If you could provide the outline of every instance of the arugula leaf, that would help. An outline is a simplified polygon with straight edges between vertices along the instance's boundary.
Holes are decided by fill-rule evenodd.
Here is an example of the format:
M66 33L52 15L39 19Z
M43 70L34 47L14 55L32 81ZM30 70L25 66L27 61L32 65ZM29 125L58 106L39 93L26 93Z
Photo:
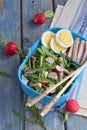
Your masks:
M0 71L0 76L5 77L12 78L12 76L10 76L7 72L3 71Z
M20 119L28 122L34 123L35 122L31 120L20 113L14 110L12 110L13 114Z
M30 107L29 106L29 110L33 113L32 114L36 119L37 123L39 123L42 127L44 130L47 130L45 125L44 121L43 121L38 108L34 105Z
M39 123L44 130L47 130L44 122L41 116L38 108L34 105L35 106L28 107L30 111L35 119L34 120L30 120L30 119L26 117L22 114L14 110L12 110L13 114L20 119L28 122L33 123L31 124Z

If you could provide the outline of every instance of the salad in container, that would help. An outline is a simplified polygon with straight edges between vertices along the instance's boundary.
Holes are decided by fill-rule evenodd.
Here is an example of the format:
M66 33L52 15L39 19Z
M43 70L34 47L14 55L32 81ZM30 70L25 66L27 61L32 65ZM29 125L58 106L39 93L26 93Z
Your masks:
M63 79L81 66L84 62L86 58L86 50L87 46L86 43L86 39L85 39L79 35L74 33L69 30L61 28L51 28L47 30L41 35L41 36L39 40L35 42L31 48L30 47L26 57L21 64L18 70L18 75L21 85L22 89L26 95L28 95L31 99L36 97L49 88L53 86L59 82ZM81 81L83 72L82 71L76 79L62 95L59 99L58 102L55 103L54 106L60 106L66 102L69 99L73 92L76 86L77 86L79 92L79 90L81 85ZM67 81L61 85L54 90L52 91L39 102L43 105L44 105L48 104L52 99L53 97L59 93L67 82ZM75 96L76 97L78 93L78 91Z

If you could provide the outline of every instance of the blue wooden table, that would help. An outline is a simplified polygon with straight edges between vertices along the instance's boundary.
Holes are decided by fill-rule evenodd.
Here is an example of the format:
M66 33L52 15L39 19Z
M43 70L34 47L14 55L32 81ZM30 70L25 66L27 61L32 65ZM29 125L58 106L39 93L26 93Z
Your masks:
M66 2L66 0L2 0L3 8L0 8L0 31L3 32L7 41L14 41L23 49L25 49L29 47L41 36L42 32L46 30L49 26L51 22L52 19L47 19L46 23L42 25L37 25L32 22L34 14L39 12L43 12L50 9L56 10L56 5L59 4L64 5ZM18 68L20 64L20 58L16 55L11 56L7 56L4 52L4 48L0 44L0 69L1 71L5 71L10 74L13 78L5 78L0 76L0 130L42 130L41 126L37 124L33 125L31 123L21 120L15 116L12 112L12 110L15 110L21 113L22 113L28 117L30 117L30 113L28 112L24 109L24 105L26 101L26 97L22 91L21 88L18 78L17 74ZM87 119L80 116L72 115L71 114L67 123L63 123L63 116L61 113L55 112L50 112L44 117L45 125L46 123L47 130L87 130Z

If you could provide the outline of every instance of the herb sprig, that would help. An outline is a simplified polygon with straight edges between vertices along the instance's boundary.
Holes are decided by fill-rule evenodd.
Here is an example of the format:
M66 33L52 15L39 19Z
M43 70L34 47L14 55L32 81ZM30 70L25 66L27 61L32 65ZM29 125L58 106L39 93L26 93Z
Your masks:
M14 110L12 110L13 114L20 119L28 122L33 123L31 124L39 123L44 130L47 130L44 122L41 116L38 108L34 105L35 106L28 107L29 110L32 114L35 119L33 120L30 119L26 117L22 114Z

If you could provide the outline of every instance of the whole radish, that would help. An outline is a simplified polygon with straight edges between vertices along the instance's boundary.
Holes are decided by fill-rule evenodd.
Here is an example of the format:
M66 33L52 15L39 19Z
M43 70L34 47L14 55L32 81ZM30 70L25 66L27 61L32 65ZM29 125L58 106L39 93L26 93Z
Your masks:
M4 47L5 53L8 55L12 55L17 54L22 58L26 57L25 56L25 53L19 48L16 42L12 41L7 42L4 37L4 35L1 35L0 38L0 45L1 43Z
M66 111L64 115L64 121L67 121L68 119L69 112L70 113L76 113L79 109L79 104L76 100L72 99L70 99L70 100L66 102Z
M45 23L46 19L46 16L42 13L39 13L35 14L34 18L34 22L38 24L42 24Z
M44 13L36 13L34 16L34 22L37 24L44 24L45 23L47 18L50 18L54 16L54 12L51 10L49 10Z
M7 42L7 44L5 46L5 50L6 54L10 55L17 54L19 49L18 48L17 44L15 42L11 41L12 42Z

